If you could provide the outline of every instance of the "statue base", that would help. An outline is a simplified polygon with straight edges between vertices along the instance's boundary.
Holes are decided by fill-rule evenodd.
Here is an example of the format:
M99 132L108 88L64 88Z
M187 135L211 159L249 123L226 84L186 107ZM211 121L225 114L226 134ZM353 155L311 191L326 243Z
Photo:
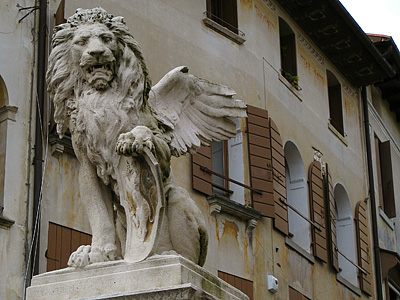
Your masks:
M87 300L104 299L136 300L143 299L200 299L215 300L219 299L228 300L249 300L246 295L209 272L181 256L169 255L157 255L138 263L128 263L124 261L118 261L93 264L81 269L67 268L38 275L33 277L31 286L27 290L27 300L46 300L83 299Z

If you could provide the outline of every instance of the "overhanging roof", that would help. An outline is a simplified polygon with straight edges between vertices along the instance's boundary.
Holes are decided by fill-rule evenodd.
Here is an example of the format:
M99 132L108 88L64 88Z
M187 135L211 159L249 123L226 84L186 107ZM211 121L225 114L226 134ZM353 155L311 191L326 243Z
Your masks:
M277 0L281 5L314 42L335 65L348 80L357 87L372 84L394 76L396 72L386 59L382 55L363 31L347 11L338 0Z
M389 62L396 73L395 77L386 78L380 82L376 83L376 86L381 89L382 93L382 97L389 102L391 110L396 114L397 120L400 124L400 54L398 49L392 38L388 36L372 34L368 34L369 37L384 58Z

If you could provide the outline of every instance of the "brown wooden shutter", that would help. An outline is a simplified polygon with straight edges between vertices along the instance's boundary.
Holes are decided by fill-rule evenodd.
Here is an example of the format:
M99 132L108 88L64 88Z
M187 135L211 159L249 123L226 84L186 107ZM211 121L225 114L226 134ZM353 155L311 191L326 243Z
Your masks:
M196 154L192 158L192 185L193 189L205 194L209 196L213 194L212 181L212 175L200 169L201 166L208 168L210 170L212 170L212 153L211 146L203 146L198 149Z
M310 299L298 291L293 288L289 286L289 300L308 300Z
M51 271L67 267L67 263L71 253L75 251L79 246L84 245L90 245L92 240L91 235L69 228L59 225L53 223L49 223L48 240L48 248L46 252L47 264L47 271Z
M251 187L262 191L262 194L252 192L253 208L261 212L264 216L273 218L275 215L273 192L272 166L271 155L271 146L269 125L268 112L262 109L248 105L247 106L247 126L248 142L249 164L250 181Z
M56 26L66 22L67 21L64 16L65 14L65 0L61 0L58 8L55 14L55 23L54 25Z
M370 244L369 233L368 218L366 209L366 205L364 201L359 201L356 206L355 217L356 221L356 225L358 261L360 267L368 273L366 274L359 272L360 280L360 288L365 292L370 295L372 295L372 274L371 257Z
M249 280L233 275L223 272L218 270L218 277L230 284L244 293L248 296L250 300L253 300L253 282Z
M273 190L275 213L274 223L274 227L286 235L288 235L289 231L288 222L288 217L287 206L280 200L283 200L286 204L287 200L286 187L285 168L285 164L284 149L282 144L282 140L279 133L278 129L276 125L272 119L270 119L271 152L273 172Z
M322 177L321 162L315 161L310 165L309 172L309 187L311 220L317 225L318 225L321 231L317 230L315 226L312 226L312 235L314 256L315 256L325 262L327 262L327 244L326 237L325 218L325 214L323 192L323 181Z
M394 193L393 182L393 177L391 155L391 151L390 140L385 142L381 143L379 148L380 152L381 170L382 178L382 185L384 204L384 211L386 215L390 218L396 217L396 213Z
M332 180L331 176L329 171L328 164L326 164L325 178L325 183L324 181L326 199L325 203L327 220L327 229L329 233L328 235L329 239L329 245L330 263L337 273L340 271L339 269L337 245L337 236L336 229L337 211L336 204L334 196L334 192Z

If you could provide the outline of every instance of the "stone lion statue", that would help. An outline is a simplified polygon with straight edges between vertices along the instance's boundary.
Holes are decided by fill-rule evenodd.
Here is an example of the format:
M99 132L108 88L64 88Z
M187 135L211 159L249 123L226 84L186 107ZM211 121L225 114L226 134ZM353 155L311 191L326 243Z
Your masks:
M152 254L177 253L202 266L206 258L208 238L203 216L185 189L175 186L170 166L171 155L179 156L188 152L193 153L200 146L235 136L235 123L228 117L246 117L245 104L239 100L233 99L234 91L227 87L209 82L189 74L187 67L178 67L168 73L153 88L140 47L128 30L122 17L114 17L101 8L85 9L80 9L63 24L56 27L52 42L53 49L49 58L47 77L48 90L54 103L54 116L60 138L69 129L75 154L80 164L79 175L80 193L92 230L92 244L79 247L70 257L68 264L75 267L82 267L92 263L124 259L130 261L141 260ZM147 243L152 244L145 249L140 247Z

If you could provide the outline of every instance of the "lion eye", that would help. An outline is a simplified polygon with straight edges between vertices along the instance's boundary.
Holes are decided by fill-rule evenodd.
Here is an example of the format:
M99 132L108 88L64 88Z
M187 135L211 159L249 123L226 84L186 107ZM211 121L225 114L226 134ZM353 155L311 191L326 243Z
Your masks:
M102 38L103 42L108 43L112 41L112 38L110 37L105 36L103 37Z
M76 44L82 46L86 44L87 42L87 40L79 40L74 43Z

